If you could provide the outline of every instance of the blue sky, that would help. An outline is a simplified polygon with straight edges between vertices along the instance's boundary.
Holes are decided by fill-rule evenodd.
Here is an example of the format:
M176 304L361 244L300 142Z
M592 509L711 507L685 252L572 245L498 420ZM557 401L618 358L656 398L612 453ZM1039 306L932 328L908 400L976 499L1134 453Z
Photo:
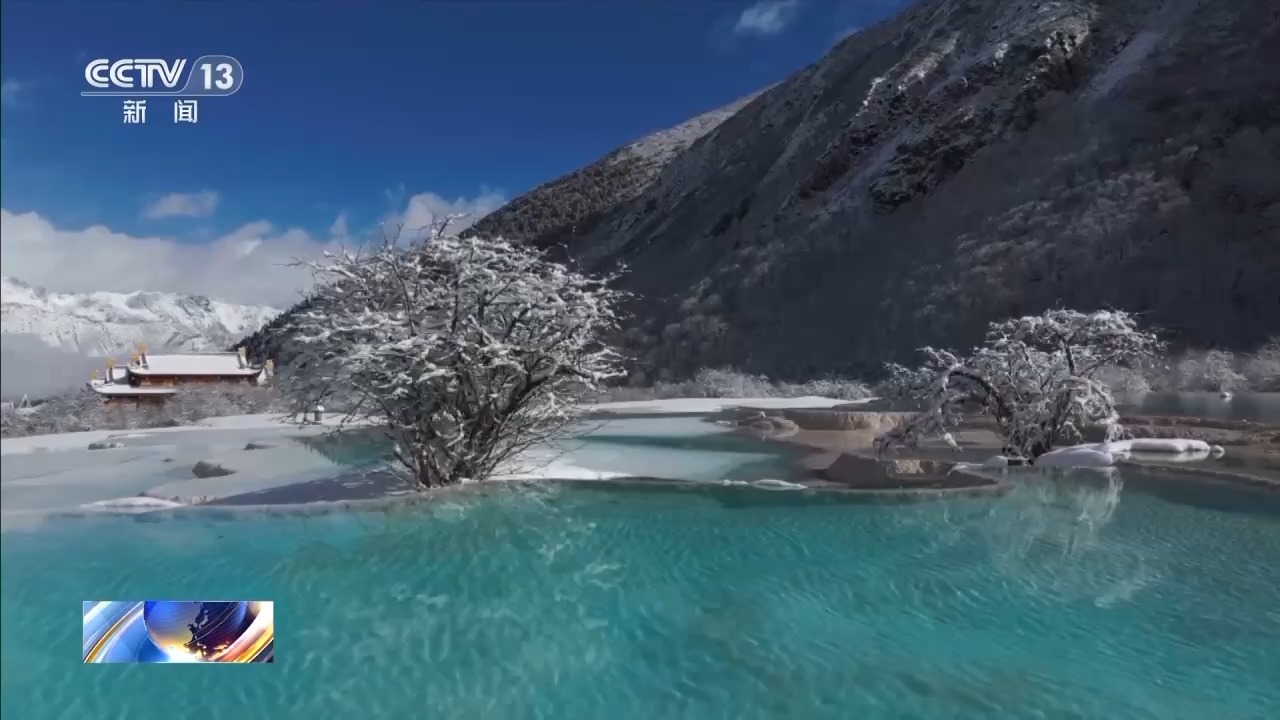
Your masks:
M416 199L421 208L484 211L632 140L738 98L817 60L842 34L873 23L905 4L905 0L765 0L758 2L643 0L359 3L221 2L143 3L6 0L0 25L3 93L0 201L4 210L5 273L64 290L190 289L252 302L273 301L283 285L259 278L241 288L224 277L256 258L307 251L347 232L359 235L383 220L406 216ZM149 57L194 59L203 54L231 54L244 65L245 85L234 97L200 99L198 124L173 124L169 100L152 97L146 125L124 125L120 98L82 97L84 64L96 58ZM97 270L67 271L68 256L92 261ZM132 272L143 257L150 274ZM95 248L111 248L111 258L95 256Z

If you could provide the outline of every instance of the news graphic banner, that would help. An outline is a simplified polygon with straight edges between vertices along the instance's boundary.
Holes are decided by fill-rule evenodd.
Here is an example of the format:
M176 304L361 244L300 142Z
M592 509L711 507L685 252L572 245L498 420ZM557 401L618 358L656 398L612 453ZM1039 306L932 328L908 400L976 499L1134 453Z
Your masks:
M85 601L82 608L82 653L84 663L162 664L179 663L274 663L274 604L269 601L130 600L126 601Z
M89 88L81 91L82 96L101 96L130 98L123 101L124 124L143 124L147 122L148 99L157 96L172 98L173 123L198 123L200 98L229 96L239 91L244 82L244 70L238 59L225 55L204 55L190 63L187 58L167 59L95 59L86 65L83 77Z

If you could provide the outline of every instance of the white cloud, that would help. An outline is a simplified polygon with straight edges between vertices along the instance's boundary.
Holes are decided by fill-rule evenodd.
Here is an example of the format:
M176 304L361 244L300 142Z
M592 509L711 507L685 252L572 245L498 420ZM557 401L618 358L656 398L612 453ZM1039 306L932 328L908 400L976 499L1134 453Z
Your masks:
M23 90L25 86L20 82L10 79L5 79L0 82L0 105L9 106L16 104L19 95Z
M345 212L333 223L328 237L314 237L302 229L284 229L264 220L249 223L232 232L204 243L191 238L139 237L96 226L80 229L59 228L36 213L14 213L0 208L0 263L5 274L51 290L73 292L149 290L203 295L233 302L283 307L291 304L312 283L309 271L288 265L297 258L313 258L348 241ZM502 195L485 189L480 196L449 201L431 192L412 196L402 212L392 214L392 223L403 222L406 231L427 226L435 216L464 212L472 214L471 221L503 204Z
M329 230L330 235L336 238L344 238L348 236L348 218L347 214L344 210L337 217Z
M98 225L79 230L58 228L36 213L17 214L0 208L0 261L5 273L34 285L65 292L115 291L122 292L145 290L198 294L246 304L286 305L297 299L297 292L310 284L310 275L304 269L286 266L296 257L313 257L334 245L328 240L314 239L301 229L279 230L266 221L253 222L209 242L183 242L169 237L136 237Z
M742 35L773 35L785 29L794 19L799 9L799 0L760 0L742 11L733 27L734 33Z
M501 193L487 188L482 188L480 195L474 198L460 198L450 201L434 193L421 193L410 198L404 211L393 214L384 222L390 233L399 228L401 237L414 238L431 227L435 221L449 215L462 214L467 216L451 223L450 232L458 232L468 227L484 216L505 204L505 199Z
M4 333L0 353L0 396L7 398L20 398L24 393L36 398L58 393L84 383L90 376L91 371L102 367L102 358L93 358L67 349L46 345L37 335L10 333Z
M220 198L217 192L208 190L191 193L170 193L147 205L143 211L144 218L157 219L176 217L190 217L194 218L211 216L217 208Z

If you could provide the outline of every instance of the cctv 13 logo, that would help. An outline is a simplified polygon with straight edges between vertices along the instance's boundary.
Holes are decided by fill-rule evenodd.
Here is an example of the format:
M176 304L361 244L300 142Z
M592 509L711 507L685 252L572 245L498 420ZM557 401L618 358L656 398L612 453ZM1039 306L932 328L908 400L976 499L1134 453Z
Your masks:
M85 82L92 88L81 92L82 96L102 95L135 97L153 95L186 96L224 96L234 94L244 83L244 71L239 61L227 55L206 55L189 64L186 59L96 59L87 64L84 71Z

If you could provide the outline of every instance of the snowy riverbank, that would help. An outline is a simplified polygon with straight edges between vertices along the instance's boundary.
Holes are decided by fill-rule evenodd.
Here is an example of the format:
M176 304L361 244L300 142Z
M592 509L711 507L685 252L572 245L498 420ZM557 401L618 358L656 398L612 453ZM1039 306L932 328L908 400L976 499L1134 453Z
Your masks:
M196 505L243 506L352 502L406 497L415 493L401 478L372 464L357 469L327 450L327 433L338 425L338 417L301 427L276 414L212 418L197 425L121 432L98 431L4 439L0 444L0 461L3 465L3 505L5 516L105 511L144 512ZM602 480L635 477L681 478L690 464L713 476L724 459L712 453L673 449L662 452L640 449L632 452L604 451L569 437L555 447L538 447L519 457L492 480ZM698 436L730 433L729 429L697 420L657 416L711 413L728 408L827 408L848 402L827 398L761 399L680 399L602 404L590 407L591 416L581 433L620 433L630 436Z

